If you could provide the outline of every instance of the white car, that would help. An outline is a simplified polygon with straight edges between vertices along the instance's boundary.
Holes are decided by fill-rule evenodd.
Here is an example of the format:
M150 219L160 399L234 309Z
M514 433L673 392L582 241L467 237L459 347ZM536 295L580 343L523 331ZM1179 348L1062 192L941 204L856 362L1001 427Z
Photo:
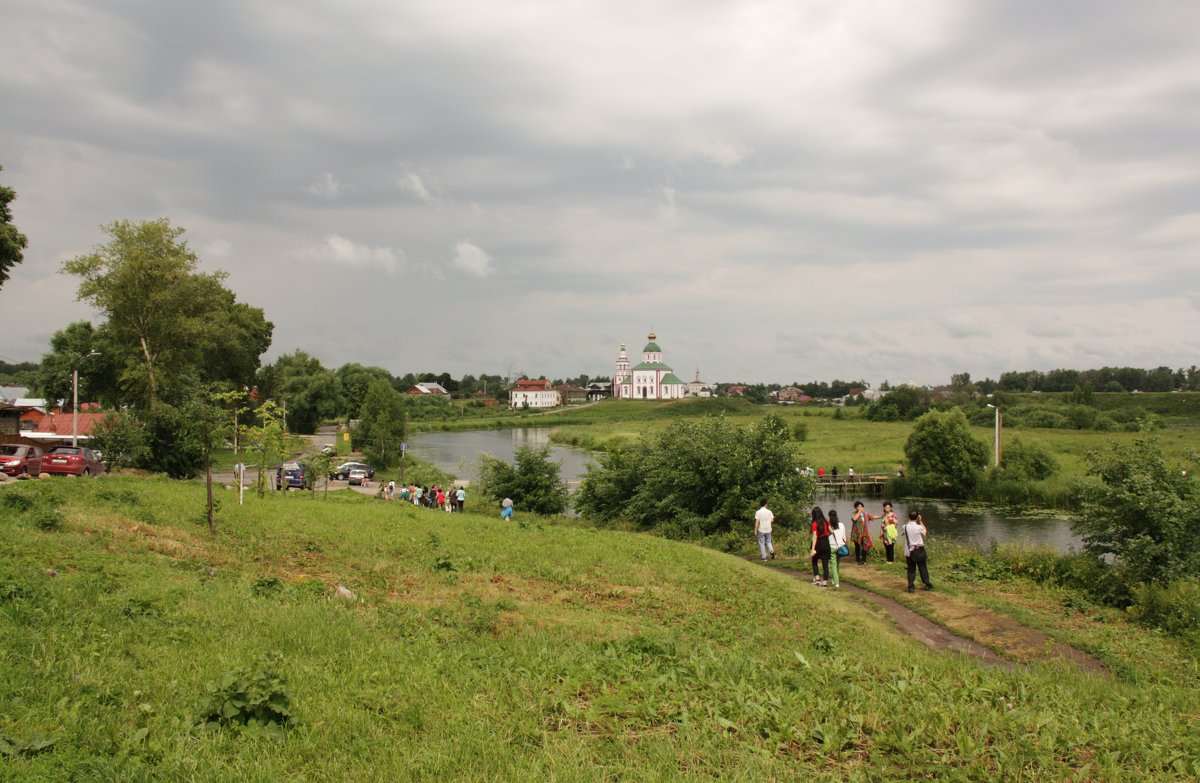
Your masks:
M350 485L364 485L368 477L367 471L360 469L354 469L349 472L348 481Z

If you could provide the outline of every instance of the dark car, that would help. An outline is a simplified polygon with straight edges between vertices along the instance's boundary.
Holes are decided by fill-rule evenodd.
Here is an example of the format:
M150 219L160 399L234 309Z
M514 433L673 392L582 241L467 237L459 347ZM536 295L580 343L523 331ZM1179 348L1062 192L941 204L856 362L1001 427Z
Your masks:
M366 471L367 479L374 479L375 469L366 463L354 462L347 462L342 464L330 472L329 479L348 480L352 470L359 469Z
M45 473L57 475L66 475L85 476L101 474L107 471L104 466L91 449L80 446L54 446L42 458L41 470Z
M31 476L37 476L41 473L42 457L42 450L36 446L17 444L0 444L0 471L9 475L16 476L24 474Z
M284 490L293 488L306 489L310 488L305 469L301 464L294 462L288 462L280 465L277 469L277 489Z

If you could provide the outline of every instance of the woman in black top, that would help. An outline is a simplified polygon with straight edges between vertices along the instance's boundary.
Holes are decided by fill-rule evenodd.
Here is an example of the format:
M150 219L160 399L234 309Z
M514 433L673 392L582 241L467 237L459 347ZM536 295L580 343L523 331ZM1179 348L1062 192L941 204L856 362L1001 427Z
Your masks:
M829 564L831 551L829 541L830 527L822 510L818 507L814 507L811 512L812 518L811 528L812 540L810 550L812 561L813 583L824 587L828 585L829 571ZM818 577L818 562L821 566L821 577Z

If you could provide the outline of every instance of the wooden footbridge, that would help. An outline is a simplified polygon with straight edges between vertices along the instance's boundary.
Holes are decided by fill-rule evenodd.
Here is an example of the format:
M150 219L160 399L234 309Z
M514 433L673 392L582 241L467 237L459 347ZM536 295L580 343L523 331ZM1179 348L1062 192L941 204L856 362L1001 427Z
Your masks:
M839 476L835 478L829 475L818 477L818 485L821 492L843 495L859 495L882 496L889 477L885 474L864 474L852 476Z

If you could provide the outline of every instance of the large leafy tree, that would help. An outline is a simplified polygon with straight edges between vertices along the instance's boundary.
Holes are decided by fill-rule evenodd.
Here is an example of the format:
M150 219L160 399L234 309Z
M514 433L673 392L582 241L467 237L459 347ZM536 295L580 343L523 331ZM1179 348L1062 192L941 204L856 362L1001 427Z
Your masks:
M12 215L9 204L16 198L15 191L11 187L0 186L0 288L9 278L9 270L23 260L23 251L28 245L27 237L20 232L12 222Z
M401 456L401 445L405 436L405 410L403 395L396 391L388 380L378 379L370 385L361 407L361 417L354 433L354 441L360 445L368 459L378 467L387 468L397 464Z
M286 423L291 432L312 433L323 419L333 418L338 415L342 400L342 387L337 375L321 365L320 361L300 349L280 357L272 365L261 369L258 374L259 381L258 388L260 396L270 397L280 402L286 411Z
M910 476L920 492L941 496L965 497L976 485L988 461L988 446L972 435L968 421L961 409L955 408L948 411L931 411L918 418L905 445L905 452L910 470Z
M368 390L378 381L383 381L393 386L393 378L387 370L379 367L369 367L356 363L347 363L338 368L335 373L340 381L344 408L339 412L352 419L360 418L363 404L368 394Z
M86 321L76 321L56 332L50 339L51 352L43 355L37 377L37 384L46 399L71 401L73 371L79 372L79 395L81 401L102 402L109 406L116 406L120 401L112 350L107 341L107 333Z
M104 314L109 346L124 401L150 408L160 401L179 403L199 382L220 380L243 384L252 376L262 352L268 347L273 326L263 318L261 310L236 303L236 297L223 286L225 272L198 273L198 260L183 238L184 231L162 219L150 221L117 221L103 228L110 238L91 253L66 261L63 270L79 278L78 297Z

